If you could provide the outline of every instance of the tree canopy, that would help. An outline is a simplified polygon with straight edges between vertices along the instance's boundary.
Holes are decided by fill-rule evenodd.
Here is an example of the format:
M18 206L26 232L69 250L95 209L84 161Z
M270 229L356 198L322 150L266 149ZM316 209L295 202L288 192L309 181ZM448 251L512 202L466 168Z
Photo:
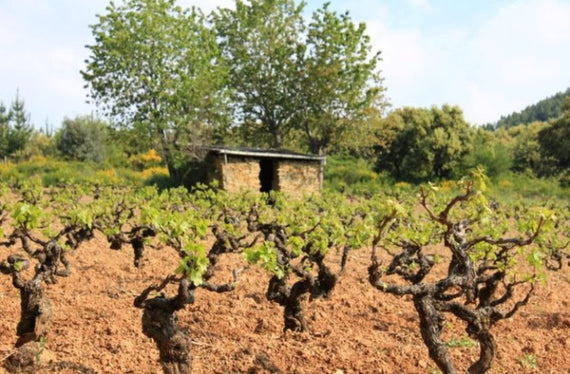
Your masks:
M66 118L63 122L62 130L58 131L56 145L57 149L65 158L82 161L90 161L101 162L105 157L106 126L102 121L90 116L72 119Z
M314 12L308 31L305 54L302 62L304 69L303 79L300 92L303 97L303 106L299 120L302 125L310 151L320 154L346 143L347 137L355 137L354 128L363 140L367 131L362 131L371 111L383 109L385 105L382 82L378 68L380 60L380 52L371 55L372 49L364 22L357 25L351 20L348 12L340 15L330 10L327 2L322 8Z
M566 98L563 116L551 123L551 125L540 130L538 134L538 142L543 155L551 160L554 165L555 173L564 172L566 173L567 177L570 177L570 96Z
M384 103L382 80L378 68L380 53L373 53L365 25L353 23L348 13L340 14L330 10L327 2L313 13L311 20L307 26L302 14L305 3L297 4L292 0L254 0L247 2L237 0L235 9L220 9L213 17L224 56L230 69L229 87L232 91L236 113L242 124L248 128L246 132L257 139L269 135L271 147L280 148L294 141L286 138L292 133L300 134L296 138L301 140L300 148L321 154L340 143L351 129L362 124L359 120L374 106L381 110Z
M523 110L519 112L515 112L506 116L502 116L495 126L497 128L507 128L522 124L528 124L534 122L544 122L558 118L563 114L563 109L566 98L570 97L570 87L564 92L560 92L550 97L528 106Z
M268 0L236 1L235 9L223 8L212 13L210 23L198 8L184 9L173 0L125 0L120 6L111 3L95 25L90 26L96 42L86 47L92 52L82 74L90 90L90 96L117 126L137 129L139 136L157 139L172 173L181 164L189 145L211 142L214 134L227 137L231 134L245 134L239 143L303 149L322 154L348 137L360 134L354 128L363 125L362 119L373 110L382 110L384 102L382 81L378 68L380 53L373 54L364 24L354 24L348 13L340 14L329 10L328 3L313 13L312 21L307 25L302 13L306 4L288 0Z
M284 138L294 125L293 120L298 110L297 93L299 89L297 77L299 67L298 62L302 47L299 38L304 28L302 14L304 4L297 5L293 0L253 0L249 2L237 0L235 4L235 10L227 8L220 9L213 16L223 55L228 64L230 73L228 83L231 91L237 119L244 125L258 127L251 132L256 137L264 133L271 138L270 143L274 148L281 148L284 142Z
M33 127L30 122L30 115L26 112L25 103L20 97L18 92L15 98L8 108L0 101L0 158L12 157L25 148L32 135Z
M174 0L126 0L118 6L111 2L106 9L106 14L98 16L98 22L90 27L96 43L87 46L91 53L82 74L90 91L90 96L106 114L110 115L118 126L138 128L137 135L154 139L164 155L172 174L177 174L177 168L186 156L188 145L208 134L214 126L224 121L225 101L223 86L225 82L225 68L218 62L220 57L215 34L206 26L204 15L196 8L184 9L177 5Z
M444 105L440 108L436 107L429 109L408 107L397 109L389 114L385 120L384 127L386 134L391 138L379 145L378 168L382 170L387 170L398 180L410 181L414 182L452 177L454 171L466 154L470 151L472 134L469 124L464 120L461 108L454 106Z

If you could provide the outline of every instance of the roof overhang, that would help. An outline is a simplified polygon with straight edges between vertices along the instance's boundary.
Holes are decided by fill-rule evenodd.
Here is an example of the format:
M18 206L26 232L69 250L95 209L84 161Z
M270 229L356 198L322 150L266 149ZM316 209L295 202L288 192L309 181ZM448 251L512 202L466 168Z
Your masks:
M311 161L318 161L324 163L326 160L326 156L308 155L285 151L269 149L253 149L217 147L208 147L209 152L217 153L222 155L237 156L260 158L268 158L287 159Z

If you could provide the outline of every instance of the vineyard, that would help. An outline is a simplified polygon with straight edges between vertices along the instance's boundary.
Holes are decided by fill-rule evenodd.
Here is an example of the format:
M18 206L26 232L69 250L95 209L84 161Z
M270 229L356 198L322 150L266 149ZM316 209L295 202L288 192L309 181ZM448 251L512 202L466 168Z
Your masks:
M120 186L78 185L44 188L31 182L2 187L0 198L0 305L0 361L6 372L119 373L392 373L461 373L509 372L562 373L570 371L570 360L564 353L570 348L568 311L570 222L568 202L517 201L510 203L495 200L486 192L488 180L476 171L470 178L438 185L427 184L413 194L391 191L375 196L359 197L328 193L294 200L280 194L231 194L201 186L190 193L184 189L136 188Z

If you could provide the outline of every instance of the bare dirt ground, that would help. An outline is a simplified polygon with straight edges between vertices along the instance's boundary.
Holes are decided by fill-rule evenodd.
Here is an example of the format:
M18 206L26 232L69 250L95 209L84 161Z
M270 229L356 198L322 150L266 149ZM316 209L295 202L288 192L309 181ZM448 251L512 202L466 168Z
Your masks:
M202 290L196 292L196 303L178 314L180 324L191 331L193 342L193 373L343 373L436 373L419 334L418 318L409 300L386 295L372 288L367 281L368 251L352 252L348 270L329 300L318 300L308 305L308 321L311 332L305 333L282 333L282 308L265 300L264 294L268 276L256 268L244 269L236 291L224 294L215 294ZM161 373L157 350L152 341L144 336L141 330L142 311L133 307L133 298L150 284L159 282L176 267L178 258L171 249L146 250L143 268L134 269L131 250L111 251L103 237L98 237L71 254L72 272L70 277L60 279L58 284L47 286L47 293L53 302L54 322L43 351L39 358L39 373ZM492 373L570 373L570 272L567 266L562 271L550 275L548 284L541 285L529 304L511 319L499 323L494 330L499 349ZM16 339L15 331L19 312L19 297L8 276L0 276L0 361L11 353ZM459 347L451 349L456 362L464 369L478 354L478 345L466 338L461 325L448 321L449 337ZM220 283L231 280L231 265L227 262L220 265ZM244 264L236 256L232 262Z

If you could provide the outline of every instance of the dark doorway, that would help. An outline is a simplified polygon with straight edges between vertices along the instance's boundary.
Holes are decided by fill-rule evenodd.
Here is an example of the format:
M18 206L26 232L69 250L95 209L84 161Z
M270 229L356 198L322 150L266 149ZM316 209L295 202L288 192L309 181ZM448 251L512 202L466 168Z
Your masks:
M273 188L274 166L273 160L269 159L260 159L260 172L259 176L261 188L260 189L261 192L270 192Z

